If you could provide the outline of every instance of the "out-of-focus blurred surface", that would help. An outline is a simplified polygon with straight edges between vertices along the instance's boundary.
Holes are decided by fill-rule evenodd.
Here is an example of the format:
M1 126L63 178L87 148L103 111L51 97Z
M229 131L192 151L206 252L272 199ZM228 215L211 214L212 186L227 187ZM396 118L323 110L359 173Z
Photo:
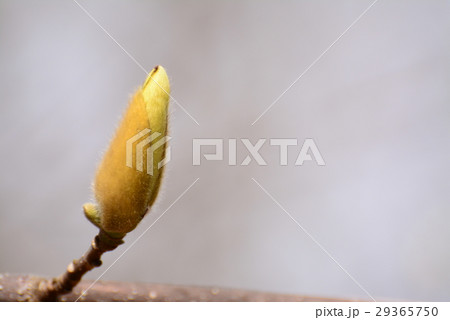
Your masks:
M379 1L252 127L252 122L370 5L372 1L186 1L82 1L78 2L148 71L156 64L164 65L171 79L173 97L199 122L199 126L172 100L171 111L172 161L168 164L161 197L138 228L126 237L126 244L104 257L104 266L86 276L94 280L198 178L198 182L104 275L102 279L221 286L279 292L368 299L367 294L266 194L251 179L255 178L374 298L425 300L448 300L450 296L450 200L450 148L450 5L448 1ZM0 208L0 272L31 273L53 276L61 273L69 262L83 253L97 230L82 216L81 205L92 198L90 187L98 162L133 91L144 81L146 74L74 1L1 1L0 6ZM293 166L301 147L289 147L289 165L278 165L278 149L267 142L260 151L269 165L228 166L226 161L205 161L199 166L192 166L192 138L247 138L254 143L261 138L313 138L327 163L323 168L312 162ZM238 140L238 164L248 155Z

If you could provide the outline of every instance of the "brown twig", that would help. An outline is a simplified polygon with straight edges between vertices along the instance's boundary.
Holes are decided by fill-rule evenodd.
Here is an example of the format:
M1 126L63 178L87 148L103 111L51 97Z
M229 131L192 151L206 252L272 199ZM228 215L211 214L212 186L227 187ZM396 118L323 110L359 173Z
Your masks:
M236 289L168 285L119 282L104 282L82 281L83 275L94 268L101 265L101 257L103 253L113 250L124 241L120 239L111 237L101 231L93 241L88 251L79 259L72 262L67 268L66 272L57 278L51 279L28 275L18 275L0 274L0 301L124 301L153 301L157 302L172 301L236 302L259 301L350 301L338 299L285 294L279 294Z
M89 249L81 258L70 263L66 270L67 271L55 279L42 279L33 286L34 294L32 294L33 300L38 301L58 301L61 296L70 293L73 289L80 281L84 274L96 267L98 267L102 264L101 257L103 253L114 250L118 246L123 243L122 239L114 238L111 237L102 231L101 230L92 242Z
M91 302L104 301L150 301L159 302L168 301L181 302L192 301L215 302L229 302L284 301L288 302L293 301L315 301L319 302L336 301L351 301L347 300L307 296L261 292L246 290L232 289L212 287L180 286L159 284L153 284L118 282L106 282L100 281L90 288L86 293L82 295L83 292L92 285L93 281L88 281L84 280L70 293L59 297L57 301L75 301L81 296L80 301L87 301ZM33 276L27 276L0 274L0 301L36 301L36 293L35 284L47 280Z

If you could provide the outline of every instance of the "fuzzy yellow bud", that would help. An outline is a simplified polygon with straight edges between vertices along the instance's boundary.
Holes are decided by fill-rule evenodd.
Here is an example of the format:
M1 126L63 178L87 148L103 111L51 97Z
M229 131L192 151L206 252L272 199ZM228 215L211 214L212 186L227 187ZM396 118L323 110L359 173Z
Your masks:
M155 200L158 193L164 167L160 165L165 156L166 143L157 145L158 140L166 138L167 132L169 95L170 91L169 81L165 69L158 65L150 73L143 86L139 88L132 99L121 123L97 171L94 184L94 193L97 204L85 204L83 208L87 218L99 228L114 237L122 237L137 226ZM146 163L147 154L141 150L143 145L150 147L154 146L152 153L152 161L147 162L147 170L143 170L143 164ZM135 165L129 164L133 159L137 160ZM141 143L141 148L135 147ZM147 134L150 133L151 139Z

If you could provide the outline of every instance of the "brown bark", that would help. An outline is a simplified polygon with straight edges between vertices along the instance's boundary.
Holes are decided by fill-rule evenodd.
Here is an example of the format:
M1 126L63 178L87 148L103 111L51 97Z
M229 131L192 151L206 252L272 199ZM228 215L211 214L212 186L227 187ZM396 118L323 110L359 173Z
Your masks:
M98 267L102 265L101 257L103 253L114 250L119 245L123 243L122 239L113 238L100 230L100 234L96 236L88 250L81 258L70 263L65 272L57 278L51 279L35 279L34 283L30 284L30 288L34 292L29 296L35 301L58 301L62 295L65 295L71 292L75 286L79 283L84 274L96 267Z
M100 301L149 301L160 302L167 301L182 302L193 301L216 302L278 302L283 301L288 302L295 301L299 302L303 301L307 302L316 301L320 302L335 301L350 301L339 299L283 294L260 292L247 290L233 289L210 287L182 286L158 284L115 282L107 282L99 281L82 296L79 301L99 302ZM48 280L36 276L0 274L0 301L36 301L36 284ZM79 298L83 291L90 287L93 281L83 280L75 287L72 292L59 297L57 301L75 301Z

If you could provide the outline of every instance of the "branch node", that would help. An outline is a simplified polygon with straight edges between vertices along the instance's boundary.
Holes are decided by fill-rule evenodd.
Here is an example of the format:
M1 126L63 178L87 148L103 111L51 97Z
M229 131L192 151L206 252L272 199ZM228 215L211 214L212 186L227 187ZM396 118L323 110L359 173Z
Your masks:
M36 301L58 301L62 295L70 293L73 289L80 281L84 274L102 264L101 257L103 253L114 250L118 246L123 243L122 238L117 238L113 237L102 230L99 233L93 240L89 249L80 259L72 261L68 266L65 273L51 280L40 280L36 286L36 291L34 295Z

